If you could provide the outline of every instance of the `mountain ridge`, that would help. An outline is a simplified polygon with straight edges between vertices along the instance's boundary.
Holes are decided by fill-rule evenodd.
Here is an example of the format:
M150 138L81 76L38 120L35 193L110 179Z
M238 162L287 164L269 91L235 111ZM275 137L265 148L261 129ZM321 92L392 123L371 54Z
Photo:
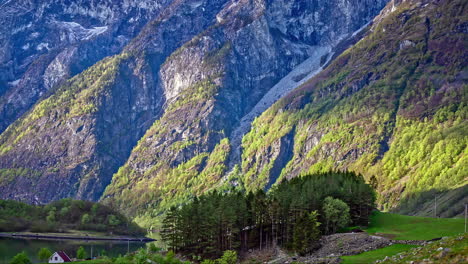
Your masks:
M466 71L463 55L459 55L467 38L459 26L464 19L455 19L466 6L458 2L406 1L373 27L373 33L339 57L323 72L299 89L295 90L256 120L251 133L244 138L243 172L254 182L248 182L247 185L260 184L254 175L268 175L270 167L266 166L252 167L256 165L250 161L265 162L272 155L266 151L279 148L276 140L284 140L290 131L293 131L294 154L280 174L289 178L302 172L318 172L331 169L348 169L364 174L369 182L373 182L380 195L378 201L382 208L393 209L401 200L410 199L407 211L418 211L418 194L427 191L429 193L421 200L432 202L434 195L441 191L444 196L454 196L452 202L459 205L466 201L466 180L463 175L466 172L466 81L463 74ZM460 187L456 194L443 194L443 192ZM455 213L448 203L441 210L452 211L448 215ZM442 50L440 44L444 42L452 43L452 47L446 46ZM433 26L427 26L434 18L440 19ZM441 9L455 18L450 18L441 14ZM462 211L460 205L457 210L459 214ZM441 64L448 69L443 71ZM272 135L273 139L264 140ZM280 131L280 135L275 135L276 131ZM406 137L406 144L404 142L402 136ZM406 148L411 155L406 155ZM422 144L417 141L424 140Z
M40 203L67 197L103 201L119 208L128 215L153 218L171 206L213 189L244 188L249 191L269 187L284 178L290 178L309 172L323 172L329 170L351 170L362 174L379 192L379 204L381 208L428 214L427 198L439 193L446 201L440 213L450 216L458 213L447 207L467 200L463 175L466 170L466 91L466 16L462 15L467 6L459 1L395 1L371 0L349 2L253 1L206 0L196 1L164 1L137 35L104 59L67 80L47 78L58 85L47 91L52 95L25 101L39 100L34 107L8 127L0 136L0 189L2 197ZM85 38L102 31L100 23L85 25L78 29ZM74 64L58 52L42 55L65 66ZM45 66L32 67L38 77ZM296 89L275 103L276 99L292 88ZM356 34L374 20L364 33ZM423 202L425 210L415 208ZM451 16L440 12L445 8ZM404 155L407 146L411 155Z

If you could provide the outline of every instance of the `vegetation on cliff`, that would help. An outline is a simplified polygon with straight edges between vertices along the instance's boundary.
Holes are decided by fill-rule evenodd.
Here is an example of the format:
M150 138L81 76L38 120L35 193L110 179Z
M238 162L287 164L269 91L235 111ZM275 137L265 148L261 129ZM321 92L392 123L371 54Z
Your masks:
M211 122L215 117L215 113L222 111L221 107L215 104L220 88L219 84L223 77L223 62L227 57L230 50L229 45L225 44L216 52L208 52L203 56L203 61L210 59L210 64L206 67L210 74L204 79L186 88L172 101L168 104L164 113L146 132L135 147L127 161L117 172L103 195L103 200L117 206L120 210L128 215L137 216L137 220L141 225L150 227L154 224L153 220L163 212L171 207L187 201L192 198L210 190L221 187L225 185L222 178L226 171L227 160L230 150L230 144L225 132L218 124ZM178 65L185 58L180 51L165 63ZM183 50L197 47L182 47Z
M468 131L467 62L466 58L468 41L463 30L466 20L467 6L464 1L457 0L423 4L419 1L405 1L372 28L367 36L340 56L320 74L276 104L256 119L250 132L243 139L242 169L245 183L252 188L264 188L278 174L280 179L307 173L321 172L333 169L346 169L360 173L377 188L378 204L385 209L393 209L400 205L409 213L424 209L423 203L435 197L433 191L442 196L467 184L466 180ZM287 148L284 139L292 141L289 157L288 150L283 150L282 157L287 159L287 165L278 172L273 170L276 159L271 158L273 152L282 147ZM463 210L460 206L455 209L446 205L438 210L446 216L452 216ZM453 204L462 199L463 194L448 196Z

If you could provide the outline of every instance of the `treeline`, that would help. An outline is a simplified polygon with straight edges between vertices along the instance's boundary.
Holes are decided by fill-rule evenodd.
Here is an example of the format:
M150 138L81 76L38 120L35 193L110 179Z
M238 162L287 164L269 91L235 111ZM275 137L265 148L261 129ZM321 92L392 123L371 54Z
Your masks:
M332 172L298 177L281 183L273 187L271 191L266 193L261 190L255 193L245 193L237 191L233 191L226 193L214 192L195 198L189 203L177 208L173 207L166 213L161 231L162 238L168 245L170 250L198 258L209 258L218 257L226 250L246 251L250 249L270 247L275 245L279 245L302 254L306 254L317 248L321 234L329 234L348 226L367 225L369 217L374 206L375 194L373 190L364 180L362 176L349 172Z
M108 232L109 233L131 235L141 235L145 234L145 230L141 228L121 214L109 207L105 205L88 201L66 199L62 199L46 205L37 206L11 200L0 200L0 232L17 232L21 231L42 232L63 232L70 229L78 230Z
M190 264L190 262L179 259L177 257L173 252L166 252L165 254L151 242L146 248L140 248L139 250L115 257L110 257L106 256L105 251L100 254L101 255L94 260L88 261L79 261L74 263L88 263L115 264L131 264L129 263L140 264L154 263L163 264ZM32 262L24 251L15 255L9 263L12 264L32 264ZM233 252L226 252L217 264L235 264L237 261L237 255ZM39 251L37 256L41 263L46 263L52 254L52 252L47 248L41 248ZM82 260L88 257L88 256L84 248L81 245L74 256L75 257Z

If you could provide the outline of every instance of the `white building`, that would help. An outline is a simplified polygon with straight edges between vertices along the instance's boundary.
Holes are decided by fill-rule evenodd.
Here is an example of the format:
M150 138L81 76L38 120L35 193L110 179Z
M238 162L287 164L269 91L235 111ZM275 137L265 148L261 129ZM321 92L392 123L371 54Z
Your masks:
M58 263L71 262L71 259L67 256L65 252L61 251L57 251L59 252L55 252L49 259L49 262L47 263Z

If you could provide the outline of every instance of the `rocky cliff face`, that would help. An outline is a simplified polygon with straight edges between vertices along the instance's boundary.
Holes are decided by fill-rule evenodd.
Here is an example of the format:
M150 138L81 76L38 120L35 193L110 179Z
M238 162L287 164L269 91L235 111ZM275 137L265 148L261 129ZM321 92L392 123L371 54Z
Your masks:
M433 216L433 210L424 202L432 201L437 194L444 205L439 207L439 214L450 217L461 212L466 201L466 186L467 116L466 57L467 53L466 6L462 1L403 1L399 3L391 2L377 19L368 36L338 58L325 70L276 104L255 121L252 130L243 139L242 169L244 185L251 189L262 188L281 179L295 177L303 173L333 170L352 170L363 174L377 188L379 205L385 209L396 209L408 213L420 212Z
M222 4L222 1L207 1L198 6L178 1L172 3L146 26L138 36L118 55L104 59L77 76L73 77L55 91L53 95L35 105L33 109L9 127L2 135L0 140L2 146L0 164L2 171L2 197L25 200L36 203L42 203L65 197L96 200L99 198L119 166L124 163L132 148L147 129L161 113L165 99L164 92L159 84L158 70L165 58L183 44L208 27ZM48 191L52 186L56 191L52 192ZM168 41L166 36L172 36ZM193 27L184 27L189 24Z
M64 44L83 41L92 47L99 45L113 46L105 42L90 41L115 32L102 29L122 15L129 21L152 15L154 19L143 27L140 33L127 44L120 54L103 60L60 85L52 95L36 104L31 111L11 125L1 136L0 166L2 174L0 188L4 197L40 203L69 196L97 200L119 166L124 165L115 176L105 195L105 199L133 204L138 209L149 204L153 207L195 194L223 184L220 177L226 172L229 153L232 148L229 138L243 116L249 113L273 86L296 67L311 57L326 58L335 45L371 20L384 5L386 1L318 1L307 3L300 1L207 1L163 1L156 7L110 2L105 5L124 5L127 9L145 13L141 16L130 10L115 14L105 8L88 7L93 10L107 10L97 13L86 8L92 4L78 3L62 9L80 18L63 24L68 26ZM44 55L44 67L32 67L43 80L41 84L45 90L52 88L74 73L63 74L63 70L77 63L70 54L79 51L84 44L78 44L52 54L52 50ZM3 98L20 88L9 87ZM299 80L310 72L304 71L294 78ZM103 52L101 56L112 54L122 46L111 51ZM6 78L7 83L18 76L14 74ZM51 185L59 192L47 192ZM52 4L44 4L44 10L48 10ZM4 108L7 112L14 108L9 105ZM277 99L265 101L270 105ZM139 29L130 27L127 32ZM82 52L77 58L85 58Z
M27 111L37 101L41 98L49 95L53 88L107 56L119 53L126 44L139 33L141 29L148 21L159 13L170 1L166 0L148 1L135 1L131 0L121 1L106 0L102 1L88 1L84 0L76 1L19 1L1 0L0 5L1 10L0 17L0 132Z
M215 24L176 51L165 61L160 72L163 88L166 92L168 106L162 116L146 133L135 148L126 163L113 178L104 195L105 201L113 201L123 209L132 214L141 208L150 214L156 214L167 207L211 189L236 184L237 179L227 176L229 159L240 160L236 155L229 155L241 143L234 135L244 117L259 107L266 108L291 87L282 86L274 89L277 93L269 93L279 81L303 62L311 58L319 61L316 66L313 62L304 64L319 68L321 59L325 61L336 45L368 22L378 13L384 2L363 2L346 5L339 1L321 1L305 4L301 1L240 1L226 3L217 15ZM311 68L306 71L298 71L295 77L297 83L315 69ZM240 136L246 130L240 130Z
M398 205L410 208L437 192L443 192L446 198L463 202L466 183L466 82L466 5L461 1L391 1L383 10L386 0L316 1L247 0L101 1L58 1L20 6L10 1L0 3L7 11L0 16L0 23L16 30L0 30L0 77L0 131L4 130L0 137L0 197L43 203L66 197L104 201L115 205L131 216L153 217L170 206L212 189L243 188L250 190L268 188L280 180L309 172L344 169L360 172L378 189L380 206L392 208Z

